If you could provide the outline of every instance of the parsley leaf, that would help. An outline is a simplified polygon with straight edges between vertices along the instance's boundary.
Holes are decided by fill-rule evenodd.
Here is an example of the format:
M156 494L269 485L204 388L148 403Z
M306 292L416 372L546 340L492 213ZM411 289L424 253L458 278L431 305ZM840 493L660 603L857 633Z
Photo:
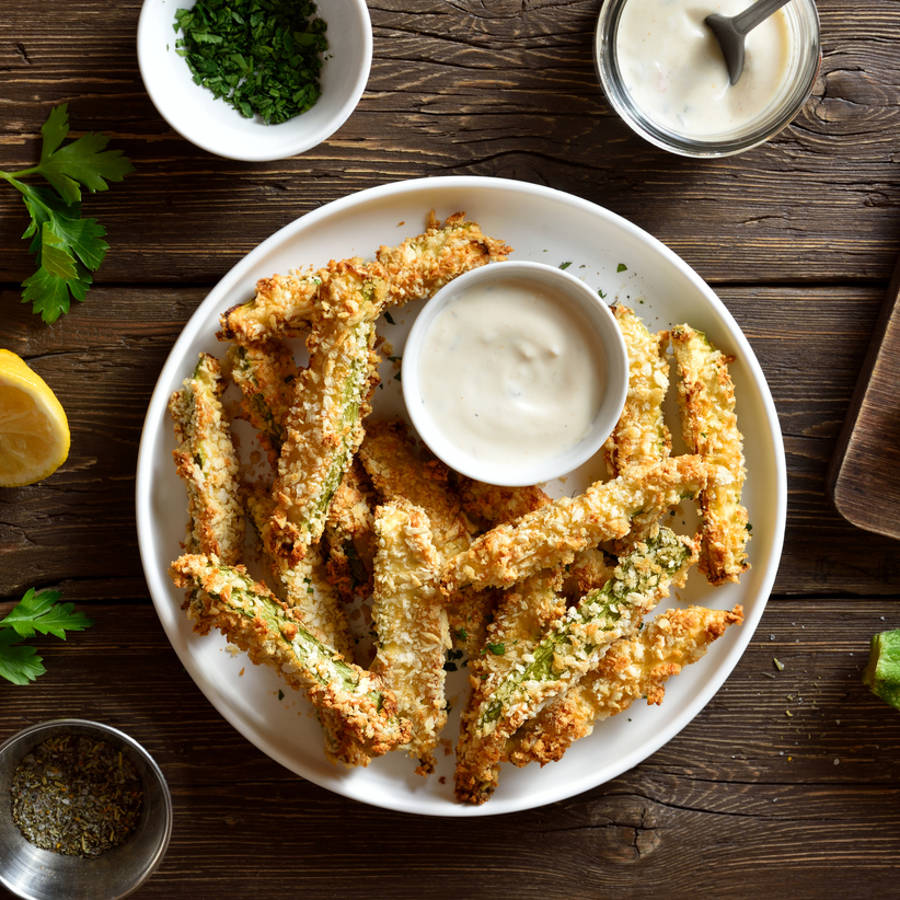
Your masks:
M69 310L71 299L83 301L92 282L91 273L99 267L109 247L103 238L106 230L94 219L81 217L82 186L93 192L107 190L109 181L121 181L133 168L129 160L118 150L105 150L109 138L101 134L89 133L63 146L69 131L67 104L62 104L52 110L41 130L43 139L40 161L36 166L16 172L0 171L0 177L20 192L32 221L21 237L30 239L29 250L35 255L38 270L23 282L22 302L31 302L34 314L40 314L45 323L52 323ZM51 187L31 185L21 179L36 175L43 177Z
M15 684L22 685L34 680L45 672L42 659L34 647L21 643L22 639L32 637L37 634L50 634L65 641L67 631L80 631L92 626L92 621L82 613L74 611L74 603L59 603L60 594L56 591L47 590L37 593L31 587L7 616L0 620L0 676Z

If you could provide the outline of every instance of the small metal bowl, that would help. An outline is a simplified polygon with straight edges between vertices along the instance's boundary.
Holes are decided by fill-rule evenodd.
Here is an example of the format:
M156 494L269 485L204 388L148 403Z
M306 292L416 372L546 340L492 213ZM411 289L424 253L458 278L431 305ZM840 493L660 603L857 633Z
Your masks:
M170 791L161 770L145 749L123 732L101 723L78 719L59 719L32 726L12 736L0 746L0 884L19 897L31 900L114 900L131 893L148 878L165 854L171 833L173 813ZM117 746L133 764L142 781L144 794L142 812L135 831L120 845L95 858L83 858L58 854L35 846L24 837L11 818L10 785L13 773L23 758L44 740L62 734L84 735Z

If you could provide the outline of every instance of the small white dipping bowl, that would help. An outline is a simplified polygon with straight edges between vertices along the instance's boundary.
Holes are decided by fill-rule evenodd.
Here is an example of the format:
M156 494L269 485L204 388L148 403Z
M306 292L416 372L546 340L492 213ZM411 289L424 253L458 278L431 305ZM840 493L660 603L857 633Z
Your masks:
M174 30L176 9L193 7L195 0L144 0L138 24L137 45L139 67L146 90L158 111L174 130L198 147L225 158L248 161L263 161L285 159L311 149L329 137L346 121L358 103L368 79L372 56L372 32L366 0L317 0L318 14L327 24L328 49L325 54L321 74L321 96L311 109L281 124L267 125L258 117L244 118L223 99L195 83L185 59L176 52L175 45L181 33Z
M458 277L440 290L424 307L413 324L404 348L401 377L404 400L410 418L420 437L436 456L453 469L476 480L501 486L522 486L548 481L571 472L594 455L612 431L622 412L628 387L628 358L622 335L610 310L594 291L578 278L558 268L541 263L507 261L483 266ZM560 304L566 304L593 332L593 336L603 353L604 391L594 419L583 437L563 451L535 459L483 460L462 449L429 409L423 393L420 374L426 336L440 313L469 291L499 286L503 282L524 282L540 289ZM491 366L491 359L484 359L484 366Z

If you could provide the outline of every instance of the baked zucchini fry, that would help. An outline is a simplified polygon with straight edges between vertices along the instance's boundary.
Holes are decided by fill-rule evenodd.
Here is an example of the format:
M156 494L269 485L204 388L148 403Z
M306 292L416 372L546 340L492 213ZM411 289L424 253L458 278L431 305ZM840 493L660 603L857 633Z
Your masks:
M299 614L304 625L324 642L334 647L348 659L352 659L352 641L346 616L335 592L325 575L324 566L317 547L313 547L308 554L293 567L288 565L284 557L267 555L272 573L287 604ZM264 547L270 525L273 500L262 488L250 488L247 493L248 510Z
M192 375L183 382L182 388L171 396L168 407L174 423L177 446L173 454L178 474L185 482L189 501L190 525L185 548L190 551L213 554L229 564L237 562L242 553L245 525L238 480L239 466L221 401L224 383L219 362L212 355L201 354Z
M476 736L476 724L481 703L488 694L518 667L525 667L533 646L566 615L566 600L559 593L562 578L561 573L548 570L527 578L513 589L504 593L498 601L493 619L487 627L487 634L481 653L470 659L469 666L471 692L461 718L459 739L457 745L456 788L458 796L466 797L473 791L486 797L496 788L499 776L500 761L496 754L482 752L482 744Z
M425 299L458 275L489 262L504 260L513 249L503 242L484 235L477 223L466 221L464 212L457 212L440 223L431 210L426 223L426 232L407 240L397 247L380 246L376 254L377 261L385 267L390 286L390 304L402 304L415 299Z
M363 437L362 419L370 412L369 399L377 383L377 355L374 351L375 328L372 322L364 321L348 328L338 325L326 331L311 352L310 366L297 378L292 406L286 424L286 437L278 463L278 476L273 487L275 505L267 547L272 554L284 556L293 566L322 535L333 495L341 481Z
M366 264L358 257L344 262L356 266L368 265L389 281L388 303L399 304L414 299L423 299L453 278L469 269L491 261L505 259L511 249L501 242L484 235L476 223L466 221L463 213L456 213L440 225L431 214L425 233L405 240L398 248L380 247L375 264ZM257 282L257 294L252 300L229 309L221 318L220 338L237 340L242 343L258 341L280 335L298 335L321 315L328 302L325 296L325 286L342 263L331 262L320 270L295 271L286 276L276 275Z
M489 529L505 522L510 522L551 502L551 498L538 486L513 487L497 486L484 483L462 476L458 476L457 485L462 507L467 516L481 527Z
M506 587L542 569L571 562L576 552L595 546L603 541L621 538L631 531L633 522L654 520L686 498L695 496L707 483L706 466L699 456L677 456L648 467L631 467L613 481L593 483L584 493L573 498L561 498L508 524L500 525L476 539L468 550L449 560L441 574L441 590L448 596L468 584L477 588Z
M740 502L746 473L742 446L743 440L737 424L733 383L728 371L729 358L711 345L705 335L686 325L679 325L670 332L679 378L678 392L685 444L707 463L710 469L709 483L700 494L701 534L700 569L710 583L715 585L738 580L741 573L749 567L746 545L750 537L747 509Z
M376 548L373 511L376 506L374 491L357 455L351 464L333 496L325 526L324 537L328 552L326 566L329 581L339 593L345 602L367 598L371 595L373 565Z
M459 497L451 486L449 470L443 463L433 460L423 463L402 423L394 421L373 424L360 448L359 457L379 494L388 502L402 498L423 509L430 523L434 542L442 563L469 546L474 528L463 513ZM463 591L448 608L451 639L471 657L481 650L487 617L494 601L493 596L479 591Z
M282 341L273 340L257 344L233 344L229 347L226 359L230 369L232 379L242 393L242 409L249 422L258 430L260 442L266 450L272 464L276 465L285 436L285 423L291 403L292 385L297 375L297 369L291 349Z
M559 760L573 742L591 733L595 723L625 710L637 699L645 697L649 704L661 704L665 691L665 681L702 657L710 643L723 635L728 626L743 622L743 609L738 605L731 611L700 608L673 609L659 615L638 634L615 641L600 661L599 666L570 688L564 696L554 699L512 736L507 743L505 757L518 767L531 762L545 763Z
M671 436L664 422L662 405L669 385L669 364L661 346L660 336L650 333L640 318L628 306L616 305L612 310L625 342L629 363L629 380L626 400L622 414L611 435L604 444L603 450L611 478L619 475L629 466L637 463L644 464L665 459L671 452Z
M606 553L600 548L589 548L576 554L572 563L566 567L562 591L566 598L574 602L579 600L590 591L603 586L612 576L615 569L616 561L615 557Z
M203 634L215 626L232 642L246 651L255 665L264 663L275 667L292 687L305 690L314 706L338 717L342 725L342 736L352 744L346 753L340 745L333 748L337 757L351 764L360 761L359 747L363 747L367 758L381 755L410 739L409 725L398 716L395 698L378 676L356 666L309 631L300 620L300 614L278 599L263 585L253 581L244 568L227 566L206 555L184 555L172 564L171 573L176 586L188 588L192 593L189 612L196 621L194 629Z
M471 740L464 758L459 760L456 787L457 798L468 803L484 803L496 785L496 765L504 756L507 740L547 702L565 691L587 673L596 668L612 642L636 630L644 615L668 594L669 585L682 579L695 556L693 544L662 527L656 536L637 543L629 554L621 558L613 576L603 587L589 593L539 641L532 644L522 663L516 666L482 697L471 723Z
M447 615L437 591L436 578L440 559L431 538L431 529L425 512L403 499L379 507L374 518L379 547L375 559L372 616L377 638L377 652L372 667L396 697L399 714L410 722L413 735L405 748L418 762L417 773L426 775L433 771L435 764L434 749L447 718L445 690L445 652L450 646Z

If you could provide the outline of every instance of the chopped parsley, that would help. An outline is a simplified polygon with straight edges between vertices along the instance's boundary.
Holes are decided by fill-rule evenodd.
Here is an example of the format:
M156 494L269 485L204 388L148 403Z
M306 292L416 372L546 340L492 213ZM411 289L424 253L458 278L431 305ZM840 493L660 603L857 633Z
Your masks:
M568 268L572 265L572 261L565 261L559 264L559 269L564 270Z
M488 650L495 655L504 655L506 649L504 643L492 643L488 642L486 645Z
M601 299L606 299L607 295L602 289L598 289L598 295L599 295Z
M176 42L176 52L185 59L195 82L224 100L247 119L257 115L267 124L280 124L311 108L321 95L320 77L324 53L327 49L326 24L318 15L315 3L310 0L198 0L194 7L176 10L174 29L181 33Z
M618 274L619 273L620 273L627 270L627 266L623 263L619 263L616 270Z

